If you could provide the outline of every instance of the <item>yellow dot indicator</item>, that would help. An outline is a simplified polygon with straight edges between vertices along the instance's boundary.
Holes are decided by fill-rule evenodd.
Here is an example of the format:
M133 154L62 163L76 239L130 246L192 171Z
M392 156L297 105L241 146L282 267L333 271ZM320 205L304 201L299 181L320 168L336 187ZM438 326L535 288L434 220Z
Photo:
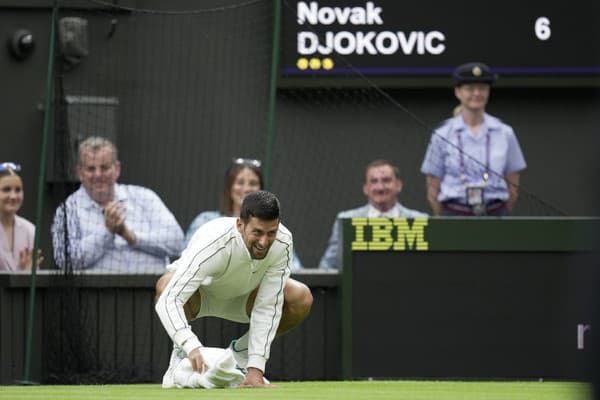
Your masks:
M331 70L334 66L334 63L332 59L330 58L326 58L322 60L322 65L323 69L327 70Z
M308 61L306 58L299 58L297 61L296 65L298 69L302 70L306 70L308 67L309 62Z
M309 65L311 69L316 70L320 68L321 66L321 60L317 58L311 58L309 62Z

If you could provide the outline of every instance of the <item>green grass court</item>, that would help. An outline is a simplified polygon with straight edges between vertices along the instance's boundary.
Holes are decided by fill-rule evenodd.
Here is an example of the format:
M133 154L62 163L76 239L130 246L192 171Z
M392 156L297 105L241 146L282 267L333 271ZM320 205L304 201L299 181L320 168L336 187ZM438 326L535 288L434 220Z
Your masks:
M174 389L164 390L158 384L130 385L60 386L0 386L0 399L5 400L91 400L96 399L100 400L221 399L259 399L298 400L302 399L333 400L379 399L436 400L591 400L591 389L588 384L569 382L461 382L439 381L357 381L353 382L292 382L276 383L277 389L231 389L227 390L183 389Z

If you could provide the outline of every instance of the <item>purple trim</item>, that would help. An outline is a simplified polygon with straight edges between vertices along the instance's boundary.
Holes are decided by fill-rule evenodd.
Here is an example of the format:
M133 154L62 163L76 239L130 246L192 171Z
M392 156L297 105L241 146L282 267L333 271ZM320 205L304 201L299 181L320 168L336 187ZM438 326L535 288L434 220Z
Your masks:
M559 74L600 73L600 67L500 67L496 68L492 68L492 72L498 73L517 74L537 73L548 74Z
M377 67L353 68L334 68L330 70L313 70L309 69L303 70L293 67L282 67L282 74L315 75L323 75L352 74L358 72L369 75L404 74L435 75L433 74L447 75L452 73L455 68L449 67ZM492 73L509 74L600 74L600 67L498 67L492 69Z
M303 70L293 67L283 67L281 71L285 74L320 74L324 75L329 74L347 74L359 72L367 74L447 74L451 74L454 68L440 67L394 67L390 68L384 67L347 68L334 68L330 70L313 70L309 69Z

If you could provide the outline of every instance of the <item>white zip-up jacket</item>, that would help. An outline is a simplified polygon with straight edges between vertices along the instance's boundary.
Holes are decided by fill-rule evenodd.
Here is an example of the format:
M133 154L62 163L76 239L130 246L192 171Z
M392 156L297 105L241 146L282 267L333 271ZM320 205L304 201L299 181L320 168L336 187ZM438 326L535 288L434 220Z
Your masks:
M189 354L194 349L202 345L185 318L183 306L196 290L209 295L213 300L223 301L247 294L259 287L250 318L248 360L247 367L257 368L264 372L266 362L269 357L271 344L275 336L282 313L284 286L289 276L292 263L293 245L292 235L288 229L280 223L276 238L264 259L260 260L252 259L240 233L236 225L236 218L220 218L204 224L194 235L179 259L167 267L174 275L157 302L155 309L162 323L172 340Z

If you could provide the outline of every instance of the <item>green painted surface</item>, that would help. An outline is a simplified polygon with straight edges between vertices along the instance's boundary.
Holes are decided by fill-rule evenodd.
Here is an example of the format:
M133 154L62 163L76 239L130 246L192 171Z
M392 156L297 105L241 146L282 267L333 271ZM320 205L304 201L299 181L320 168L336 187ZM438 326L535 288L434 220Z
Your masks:
M0 399L39 400L101 400L218 399L259 399L263 400L276 399L294 400L307 399L332 400L388 400L392 399L405 400L507 400L587 400L592 398L589 384L573 382L506 382L408 381L358 381L354 382L295 382L275 383L276 387L272 389L229 389L225 390L187 389L162 389L159 384L149 385L107 385L83 386L0 386Z

